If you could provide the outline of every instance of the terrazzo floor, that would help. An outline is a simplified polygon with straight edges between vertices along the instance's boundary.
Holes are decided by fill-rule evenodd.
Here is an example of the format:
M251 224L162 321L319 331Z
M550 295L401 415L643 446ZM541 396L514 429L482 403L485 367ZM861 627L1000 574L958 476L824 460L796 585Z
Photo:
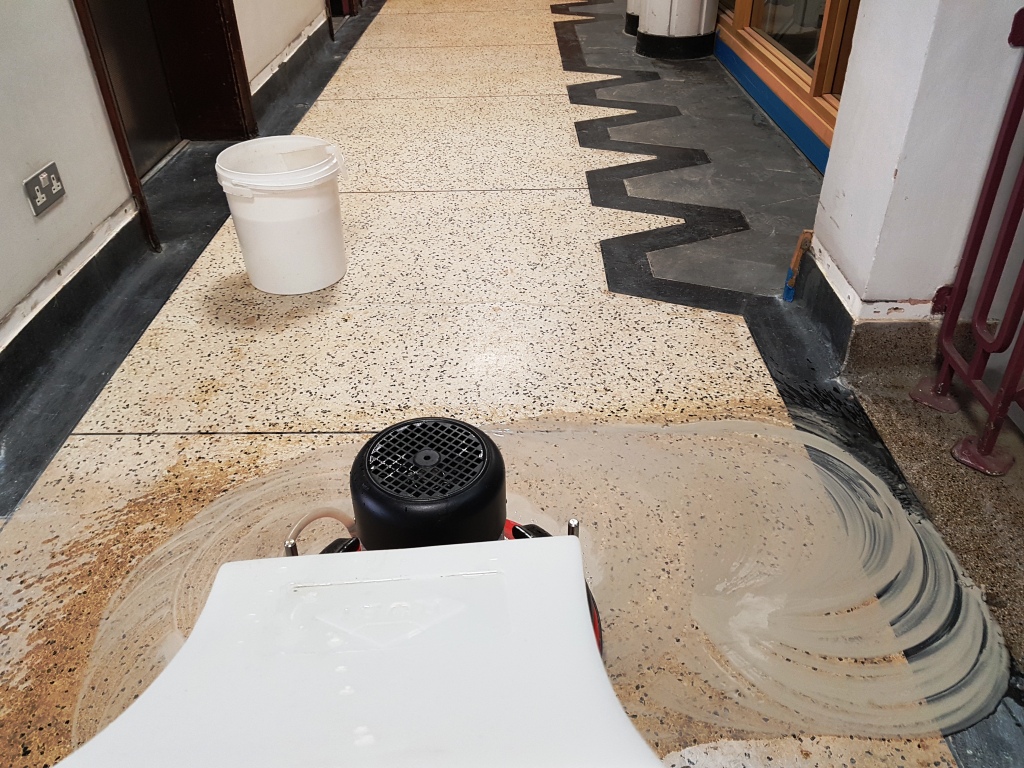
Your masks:
M637 160L638 156L579 147L573 123L619 111L570 104L565 86L603 77L563 71L552 22L565 19L534 0L389 0L295 132L328 138L344 149L350 173L340 189L350 271L339 284L307 296L283 297L259 293L248 283L231 221L219 232L0 534L3 621L0 646L0 765L50 766L73 748L74 715L98 628L110 600L134 568L222 493L313 450L350 451L374 431L413 415L444 415L505 429L561 430L582 425L659 425L728 418L788 424L786 409L741 317L608 292L599 241L674 224L680 219L591 206L586 171ZM939 737L899 741L795 736L737 742L733 735L660 719L631 677L651 673L648 665L617 680L625 705L670 765L956 765Z

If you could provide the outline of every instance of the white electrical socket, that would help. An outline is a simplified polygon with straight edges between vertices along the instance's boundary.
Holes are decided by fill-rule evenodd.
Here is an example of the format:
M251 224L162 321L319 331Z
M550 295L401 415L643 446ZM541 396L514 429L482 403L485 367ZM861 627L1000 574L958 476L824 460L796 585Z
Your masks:
M49 208L65 194L65 188L61 179L55 163L51 163L24 181L24 189L34 216L38 216Z

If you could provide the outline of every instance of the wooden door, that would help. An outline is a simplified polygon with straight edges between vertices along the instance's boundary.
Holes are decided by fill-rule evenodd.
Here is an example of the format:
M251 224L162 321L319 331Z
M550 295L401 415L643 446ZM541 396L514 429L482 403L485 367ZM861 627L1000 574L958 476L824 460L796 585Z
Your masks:
M179 129L147 0L88 0L88 7L102 53L103 63L115 97L120 118L128 141L132 161L139 175L143 175L161 160L182 138Z

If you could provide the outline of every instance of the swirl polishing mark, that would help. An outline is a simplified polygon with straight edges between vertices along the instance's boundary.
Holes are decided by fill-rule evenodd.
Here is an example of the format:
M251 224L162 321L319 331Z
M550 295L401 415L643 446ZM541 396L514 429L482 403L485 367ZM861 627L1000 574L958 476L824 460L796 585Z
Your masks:
M803 431L750 422L722 421L667 427L559 427L558 431L492 431L508 466L509 516L560 533L568 517L581 518L588 575L605 620L606 662L623 704L650 741L670 749L721 735L813 733L849 736L914 736L959 730L985 717L996 706L1008 680L1008 655L981 595L927 519L908 513L880 479L828 439ZM291 461L222 495L137 566L111 600L97 635L73 720L75 743L83 742L126 708L162 669L190 632L220 565L226 561L278 556L289 527L310 509L327 504L348 510L347 472L358 446ZM303 552L314 552L343 532L339 524L329 521L312 525L299 544Z

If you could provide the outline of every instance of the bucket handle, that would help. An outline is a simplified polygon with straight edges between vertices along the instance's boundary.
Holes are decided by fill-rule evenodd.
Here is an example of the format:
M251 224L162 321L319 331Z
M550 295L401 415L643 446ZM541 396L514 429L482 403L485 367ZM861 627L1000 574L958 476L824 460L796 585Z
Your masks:
M254 198L254 191L246 187L237 186L227 181L221 180L221 185L225 193L238 197L249 198Z
M325 145L325 150L335 158L338 164L340 180L348 180L348 171L344 156L340 154L336 145L332 144Z

